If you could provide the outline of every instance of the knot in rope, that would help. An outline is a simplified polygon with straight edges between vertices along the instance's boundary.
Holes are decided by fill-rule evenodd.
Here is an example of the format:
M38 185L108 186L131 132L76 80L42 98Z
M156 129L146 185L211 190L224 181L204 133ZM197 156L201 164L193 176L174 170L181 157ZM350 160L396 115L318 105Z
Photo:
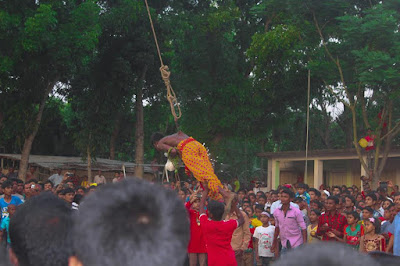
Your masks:
M170 78L170 74L169 67L166 65L162 65L160 68L161 76L167 89L167 100L169 101L170 105L171 112L174 117L174 120L177 121L181 116L182 115L180 107L175 93L171 85Z

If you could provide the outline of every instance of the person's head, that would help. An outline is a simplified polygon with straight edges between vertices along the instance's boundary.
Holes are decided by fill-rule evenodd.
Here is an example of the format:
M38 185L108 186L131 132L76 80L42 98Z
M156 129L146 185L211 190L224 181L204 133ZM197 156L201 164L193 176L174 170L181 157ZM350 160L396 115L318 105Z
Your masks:
M286 188L281 190L281 194L280 198L282 205L289 204L290 204L290 201L293 200L293 199L295 195L296 194L292 193L294 192Z
M396 192L393 196L394 201L397 211L400 211L400 192Z
M9 179L5 176L2 176L0 179L0 183L2 184L4 182L8 180Z
M339 186L333 186L332 189L332 195L335 196L339 196L341 193L341 187Z
M300 210L302 210L306 208L307 206L307 202L300 197L297 197L293 199L293 203L295 203L299 206Z
M80 188L79 186L76 190L76 194L78 194L84 196L86 192L86 189L85 188L80 186Z
M51 191L53 188L53 183L49 180L45 182L44 185L44 191Z
M256 194L256 199L258 200L260 196L264 195L265 196L264 192L260 191L259 190Z
M9 167L8 169L8 173L14 173L15 169L14 167Z
M255 215L259 220L261 216L261 214L264 210L264 207L266 206L258 204L255 206L254 213Z
M67 184L69 188L74 189L74 182L70 180L69 180L65 183Z
M239 189L238 192L237 191L239 201L242 201L246 194L244 189Z
M17 179L17 188L16 193L20 194L21 195L23 194L24 188L24 183L21 179Z
M354 191L353 187L348 187L347 190L349 191L350 195L354 196Z
M263 211L260 215L260 220L262 223L264 227L269 225L269 220L270 216L268 212Z
M354 197L350 195L346 195L344 198L345 200L345 204L344 202L345 208L354 208L354 207L356 203L356 201Z
M66 188L62 193L64 196L64 200L68 203L72 203L75 195L75 191L71 188Z
M252 209L249 205L249 207L244 208L244 210L248 217L251 218L254 216L254 212L253 207Z
M357 224L360 219L360 216L358 212L354 211L350 212L349 212L346 217L347 219L348 224L351 225Z
M363 219L365 219L372 218L373 216L373 209L370 207L365 207L364 209L363 207L362 214Z
M249 196L250 202L252 204L254 204L256 201L256 195L253 193L251 193L247 196Z
M57 174L60 175L61 175L62 170L63 169L59 168L57 169L56 170Z
M380 220L372 217L369 218L364 220L365 233L368 234L372 233L379 234L381 226L381 224Z
M120 182L101 187L95 193L89 194L81 204L74 228L74 248L76 256L70 259L74 265L79 261L85 266L97 265L101 266L132 265L133 261L139 261L143 265L160 265L181 266L185 258L187 245L189 240L189 222L187 218L186 210L174 191L162 189L159 185L151 184L146 181L135 179L128 179ZM217 209L222 205L222 214L224 209L224 204L219 202ZM214 213L215 207L208 210ZM210 202L209 207L215 204ZM153 255L156 250L158 255Z
M277 191L272 191L270 195L271 199L271 203L272 203L278 200L279 198L278 196L279 192Z
M263 194L261 194L258 199L258 204L265 205L267 201L267 197Z
M26 183L25 185L24 183L24 189L23 191L24 195L29 197L30 195L31 197L31 185L30 183Z
M90 193L94 192L97 188L97 186L93 185L91 185L88 190L88 193Z
M36 167L32 166L30 166L29 171L31 174L35 173L36 169Z
M151 143L153 146L154 147L158 150L160 149L157 146L159 141L163 138L164 138L164 135L163 134L159 132L156 132L151 135Z
M317 222L320 216L321 216L321 212L317 209L311 209L310 211L309 218L311 223L313 223Z
M339 203L339 198L335 196L329 196L326 201L325 204L325 208L327 212L332 212L337 210L337 206Z
M379 187L378 186L377 191L381 197L382 196L384 198L386 198L388 193L387 192L387 188L383 187Z
M317 200L314 200L310 202L310 206L312 210L313 209L317 210L322 211L323 207L323 206L322 202L321 202Z
M10 217L14 216L14 214L17 208L17 206L13 204L9 204L7 209L9 216Z
M375 205L377 200L377 195L376 197L375 193L371 192L372 193L367 194L365 198L365 204L366 206L374 208Z
M10 237L12 244L11 261L18 262L19 266L36 265L47 266L68 265L68 258L73 255L72 248L72 233L71 231L73 223L70 209L65 202L59 199L51 193L43 193L31 199L18 207L14 215L10 221L9 230Z
M314 200L318 200L320 198L321 194L321 192L314 188L310 188L308 192L310 196L310 201Z
M248 207L250 207L250 202L249 201L245 201L244 203L243 201L242 208L245 209Z
M391 221L392 219L392 212L391 207L395 208L394 207L394 205L391 205L386 208L384 208L384 214L383 218L388 221Z
M192 209L197 210L195 211L199 211L200 207L200 197L196 197L192 204Z
M98 170L98 175L101 176L102 175L102 171L100 170Z
M393 204L391 200L387 199L383 200L382 204L382 208L385 210L386 209L391 205Z
M298 195L303 195L305 193L306 189L306 185L303 183L299 183L300 184L297 184L296 188L298 193L300 194Z
M273 215L274 214L270 214L270 216L269 221L270 225L275 226L275 219Z
M3 190L4 195L9 196L13 195L12 194L12 189L13 185L11 181L9 180L7 180L3 182L1 186Z

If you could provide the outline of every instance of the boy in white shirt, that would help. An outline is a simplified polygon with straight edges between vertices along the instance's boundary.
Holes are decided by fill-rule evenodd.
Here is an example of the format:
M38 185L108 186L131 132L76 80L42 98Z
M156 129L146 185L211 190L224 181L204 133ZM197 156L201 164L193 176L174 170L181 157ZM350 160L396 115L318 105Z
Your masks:
M256 228L253 236L255 240L255 246L254 244L256 254L256 258L257 262L262 262L262 266L266 266L270 264L274 258L274 253L271 249L274 238L275 226L270 225L269 220L270 216L268 212L262 212L260 218L261 223L262 221L262 225Z

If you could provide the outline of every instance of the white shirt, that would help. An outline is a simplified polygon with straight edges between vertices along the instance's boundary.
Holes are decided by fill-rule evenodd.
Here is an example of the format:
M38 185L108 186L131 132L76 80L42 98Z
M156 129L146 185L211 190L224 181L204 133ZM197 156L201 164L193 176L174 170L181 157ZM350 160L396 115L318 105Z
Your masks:
M260 226L256 228L253 237L258 239L258 255L261 257L274 257L274 253L271 250L272 245L274 237L275 228L276 227L271 225L267 227Z
M47 179L49 180L54 184L52 185L56 186L62 182L63 178L63 176L58 174L54 174Z
M281 207L282 205L280 200L276 201L272 204L270 209L270 213L273 214L276 209ZM290 206L299 209L299 206L296 204L292 202L290 202Z
M105 178L102 174L101 176L97 175L94 177L94 183L99 184L105 184L107 183Z

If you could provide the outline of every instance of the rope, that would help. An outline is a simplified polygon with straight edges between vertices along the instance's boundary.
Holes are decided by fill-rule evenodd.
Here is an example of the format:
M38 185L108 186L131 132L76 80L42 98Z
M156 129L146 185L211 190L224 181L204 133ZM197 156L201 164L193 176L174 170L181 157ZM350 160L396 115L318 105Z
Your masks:
M308 168L308 155L309 137L309 112L310 106L309 108L310 102L310 70L308 70L308 88L307 107L307 113L306 132L306 151L305 157L306 155L305 166L304 182L305 184L307 176Z
M145 0L146 7L151 27L158 54L161 66L160 68L161 76L167 89L167 100L169 101L171 112L174 118L175 123L178 130L178 119L180 119L182 115L182 113L175 93L171 85L170 78L170 74L171 74L167 65L164 65L157 38L153 22L151 16L149 5L147 0Z

